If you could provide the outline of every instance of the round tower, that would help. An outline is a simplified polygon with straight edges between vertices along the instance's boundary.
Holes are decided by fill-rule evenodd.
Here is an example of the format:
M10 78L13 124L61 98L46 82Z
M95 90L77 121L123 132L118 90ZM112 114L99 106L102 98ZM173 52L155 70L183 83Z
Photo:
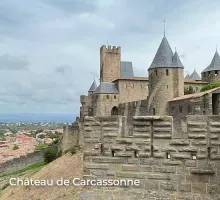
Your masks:
M184 95L184 68L177 53L173 54L172 50L165 36L164 36L155 56L148 70L149 74L149 91L148 106L148 110L150 115L168 115L168 101L176 97Z
M206 69L202 71L202 81L210 83L220 82L220 57L217 51L217 49L212 60L210 64Z

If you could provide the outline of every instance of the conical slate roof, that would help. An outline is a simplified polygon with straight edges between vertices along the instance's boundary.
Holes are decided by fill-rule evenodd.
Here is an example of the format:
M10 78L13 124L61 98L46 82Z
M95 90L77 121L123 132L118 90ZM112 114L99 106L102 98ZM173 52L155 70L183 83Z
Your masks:
M200 76L199 75L196 71L195 68L194 70L190 77L188 78L195 80L201 80Z
M204 72L216 70L220 70L220 57L217 51L216 51L211 63L206 69L201 72Z
M172 67L184 68L184 67L181 62L177 52L175 52L175 53L172 60Z
M159 47L155 56L152 63L151 64L149 68L149 69L161 67L172 67L172 61L173 53L171 48L165 36L164 36Z
M186 74L185 78L190 78L190 76L187 72L187 76Z
M94 80L89 90L89 92L93 92L97 89L97 85L95 80Z

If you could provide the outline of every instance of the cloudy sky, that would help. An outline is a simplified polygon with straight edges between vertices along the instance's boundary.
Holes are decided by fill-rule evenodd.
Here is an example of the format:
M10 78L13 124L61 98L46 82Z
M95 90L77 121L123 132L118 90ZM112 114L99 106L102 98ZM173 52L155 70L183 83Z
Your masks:
M99 47L104 44L122 46L122 60L132 61L137 76L147 76L147 70L163 37L163 20L166 19L166 36L173 50L176 47L186 71L192 72L195 67L199 73L210 63L218 44L220 49L220 2L212 0L186 0L182 1L172 0L168 1L156 0L16 0L0 0L0 113L79 113L79 94L86 94L94 78L99 79Z

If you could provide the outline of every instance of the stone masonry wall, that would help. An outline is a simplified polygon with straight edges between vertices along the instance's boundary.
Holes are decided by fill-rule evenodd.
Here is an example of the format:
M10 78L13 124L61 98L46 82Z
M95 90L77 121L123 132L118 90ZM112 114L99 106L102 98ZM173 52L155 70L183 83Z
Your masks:
M202 199L211 200L220 199L220 116L187 116L186 134L186 138L173 139L173 118L168 116L164 117L156 116L137 116L133 117L133 121L131 134L128 133L125 125L126 117L118 116L112 116L110 117L85 117L83 127L85 147L84 158L84 167L85 179L136 179L140 180L140 186L120 187L115 188L93 187L92 191L86 189L82 194L81 199L109 199L107 198L133 200L146 199L153 200L160 199Z
M75 124L64 126L63 129L63 134L60 145L60 149L63 153L64 152L74 146L78 146L79 144L80 137L79 134L79 127L78 123L73 123Z
M22 169L30 165L32 165L36 163L43 162L44 160L43 151L35 151L35 152L27 154L27 156L22 156L18 158L15 158L4 163L0 164L0 175L1 175L14 172Z

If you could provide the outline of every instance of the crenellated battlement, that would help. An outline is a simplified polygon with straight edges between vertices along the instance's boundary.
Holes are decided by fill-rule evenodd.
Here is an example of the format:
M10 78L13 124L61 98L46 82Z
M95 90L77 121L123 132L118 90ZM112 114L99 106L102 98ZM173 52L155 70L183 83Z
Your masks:
M170 116L137 116L133 117L133 122L131 126L131 134L129 134L126 125L126 117L120 116L108 116L104 117L86 117L83 125L84 143L85 141L84 152L84 178L93 179L99 178L110 179L120 179L139 180L140 184L138 188L132 187L132 195L135 197L140 190L147 196L154 195L155 199L161 199L158 197L163 197L163 199L183 199L186 194L191 200L195 197L205 197L209 200L214 199L218 199L220 181L219 176L216 172L220 170L220 139L219 135L220 131L220 116L187 116L186 125L187 133L185 138L175 138L173 134L173 118ZM125 194L131 189L123 188Z
M100 48L100 51L103 52L103 51L107 53L121 53L121 48L119 45L118 47L109 45L108 46L104 45Z

